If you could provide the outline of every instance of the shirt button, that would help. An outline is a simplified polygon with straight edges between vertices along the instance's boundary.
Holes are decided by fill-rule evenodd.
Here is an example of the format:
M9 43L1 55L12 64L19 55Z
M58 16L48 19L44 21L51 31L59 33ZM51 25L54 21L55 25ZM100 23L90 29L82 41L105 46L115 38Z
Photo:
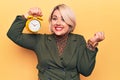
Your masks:
M63 60L63 58L60 58L60 60Z

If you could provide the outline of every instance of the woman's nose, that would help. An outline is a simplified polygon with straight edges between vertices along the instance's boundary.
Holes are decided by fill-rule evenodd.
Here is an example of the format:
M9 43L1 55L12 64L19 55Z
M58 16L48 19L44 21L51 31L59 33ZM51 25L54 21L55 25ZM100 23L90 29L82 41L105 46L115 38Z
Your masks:
M61 20L57 20L56 24L59 25L61 24Z

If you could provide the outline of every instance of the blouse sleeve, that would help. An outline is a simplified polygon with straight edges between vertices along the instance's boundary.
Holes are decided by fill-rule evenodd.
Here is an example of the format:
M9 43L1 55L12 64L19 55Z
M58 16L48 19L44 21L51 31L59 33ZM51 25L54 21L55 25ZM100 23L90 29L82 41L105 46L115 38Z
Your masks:
M84 38L85 37L81 37L80 41L79 52L78 60L77 67L79 73L85 76L89 76L92 72L94 68L95 64L95 60L96 62L95 58L96 60L96 54L98 50L96 47L95 51L93 51L89 50L86 46L86 42Z
M22 33L23 30L25 26L26 20L25 18L21 16L17 16L16 19L15 19L7 33L7 35L12 41L21 46L25 48L27 48L33 50L34 49L37 42L37 35L33 34L28 34Z

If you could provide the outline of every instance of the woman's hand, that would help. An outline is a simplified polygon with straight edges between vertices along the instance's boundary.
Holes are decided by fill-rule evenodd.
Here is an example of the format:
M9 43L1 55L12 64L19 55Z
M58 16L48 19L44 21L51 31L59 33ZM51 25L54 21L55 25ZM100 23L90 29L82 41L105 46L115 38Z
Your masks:
M105 38L104 33L102 32L99 32L95 33L93 37L88 40L87 44L87 48L89 48L89 49L94 51L99 42L103 41Z
M30 8L28 12L25 14L24 15L25 18L27 19L28 16L38 16L42 17L43 16L42 13L41 9L37 7L33 7L35 8Z
M102 41L106 38L105 37L103 32L99 32L95 33L93 37L90 39L88 39L94 43L96 43L97 41L97 43Z

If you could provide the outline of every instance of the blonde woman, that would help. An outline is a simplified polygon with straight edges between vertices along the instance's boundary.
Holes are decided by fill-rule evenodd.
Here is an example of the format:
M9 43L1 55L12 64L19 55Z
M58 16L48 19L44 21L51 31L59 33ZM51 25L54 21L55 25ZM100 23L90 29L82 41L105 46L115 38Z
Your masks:
M18 15L13 23L10 28L7 34L9 38L17 44L25 48L33 50L37 56L38 60L38 63L37 68L39 73L38 74L39 80L80 80L80 78L79 74L81 74L85 76L89 76L92 72L95 66L96 54L98 50L97 46L100 41L104 40L104 34L101 32L94 33L96 34L86 42L85 41L84 37L82 35L74 34L71 32L74 31L76 24L75 16L71 9L66 5L65 4L61 4L56 6L55 6L49 18L49 19L51 34L26 34L22 33L23 29L24 29L27 18L29 15L36 16L42 16L42 10L41 12L40 8L32 8L24 15Z

